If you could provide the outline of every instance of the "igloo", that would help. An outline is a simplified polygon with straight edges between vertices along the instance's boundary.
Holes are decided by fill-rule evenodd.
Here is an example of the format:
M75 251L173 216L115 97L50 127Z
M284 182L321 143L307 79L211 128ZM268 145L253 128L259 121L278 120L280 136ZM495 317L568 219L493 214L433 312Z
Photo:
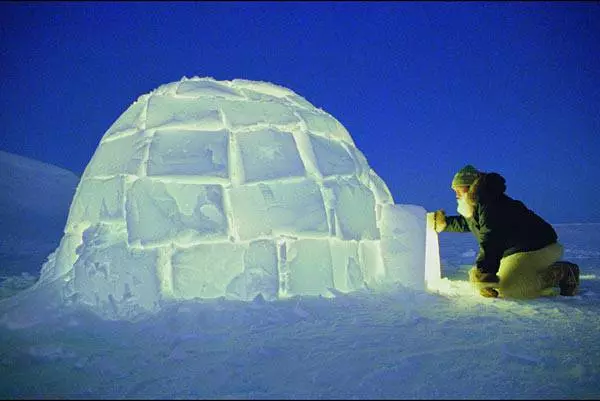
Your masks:
M396 205L384 181L372 170L342 123L289 89L270 83L245 80L218 81L212 78L183 78L139 97L104 134L76 189L61 243L43 267L39 283L59 282L65 299L75 300L107 318L128 318L147 311L156 311L164 301L215 298L251 300L260 294L267 301L298 295L326 295L395 283L423 289L430 278L439 276L439 267L428 274L425 259L437 255L426 252L427 237L424 208L416 205Z

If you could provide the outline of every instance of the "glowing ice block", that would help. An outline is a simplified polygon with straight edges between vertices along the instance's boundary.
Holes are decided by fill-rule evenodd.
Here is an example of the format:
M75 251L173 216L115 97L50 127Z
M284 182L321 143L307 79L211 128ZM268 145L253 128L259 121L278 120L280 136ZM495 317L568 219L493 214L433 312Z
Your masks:
M414 205L404 205L388 204L381 207L382 214L381 219L382 223L381 232L381 251L388 278L393 281L397 281L409 287L421 290L425 288L425 272L426 212L423 207Z
M425 283L427 289L434 289L441 279L441 267L439 251L439 244L438 235L433 228L433 225L428 214L427 222L426 235L425 262Z

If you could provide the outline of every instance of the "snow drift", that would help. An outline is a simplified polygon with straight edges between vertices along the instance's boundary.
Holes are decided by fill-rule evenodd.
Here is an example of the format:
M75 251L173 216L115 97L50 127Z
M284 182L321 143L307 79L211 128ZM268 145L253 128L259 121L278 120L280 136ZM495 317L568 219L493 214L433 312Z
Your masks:
M0 150L0 221L2 225L2 231L0 243L0 272L4 277L25 272L38 276L41 265L47 257L58 245L79 179L74 173L56 166Z

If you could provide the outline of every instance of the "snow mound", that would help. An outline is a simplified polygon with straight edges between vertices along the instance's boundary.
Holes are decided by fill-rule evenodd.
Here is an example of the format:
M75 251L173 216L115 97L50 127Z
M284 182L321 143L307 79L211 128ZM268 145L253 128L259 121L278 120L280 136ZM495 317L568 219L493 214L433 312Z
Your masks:
M62 235L71 202L80 178L69 171L56 166L0 150L0 275L17 275L24 273L39 275L40 269L48 254L56 248Z
M132 318L146 312L156 312L165 301L214 298L251 300L259 296L268 301L298 295L324 296L399 283L422 290L425 286L425 209L415 205L396 205L384 181L372 170L341 122L290 90L270 83L244 80L218 81L211 78L183 78L139 97L104 134L76 189L61 243L44 266L39 284L59 282L65 302L84 305L106 318Z

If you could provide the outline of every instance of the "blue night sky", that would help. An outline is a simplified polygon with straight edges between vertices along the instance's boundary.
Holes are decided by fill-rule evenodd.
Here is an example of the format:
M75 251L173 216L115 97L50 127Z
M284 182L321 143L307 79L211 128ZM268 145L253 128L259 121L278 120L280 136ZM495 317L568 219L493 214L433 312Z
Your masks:
M507 180L507 195L520 200L551 223L600 221L600 2L123 2L0 2L0 146L2 150L48 162L81 174L106 130L135 99L163 84L194 76L228 80L239 78L271 82L291 89L338 119L348 130L374 170L388 184L396 203L420 204L430 211L441 207L455 215L455 200L449 184L454 173L465 164L502 174Z

